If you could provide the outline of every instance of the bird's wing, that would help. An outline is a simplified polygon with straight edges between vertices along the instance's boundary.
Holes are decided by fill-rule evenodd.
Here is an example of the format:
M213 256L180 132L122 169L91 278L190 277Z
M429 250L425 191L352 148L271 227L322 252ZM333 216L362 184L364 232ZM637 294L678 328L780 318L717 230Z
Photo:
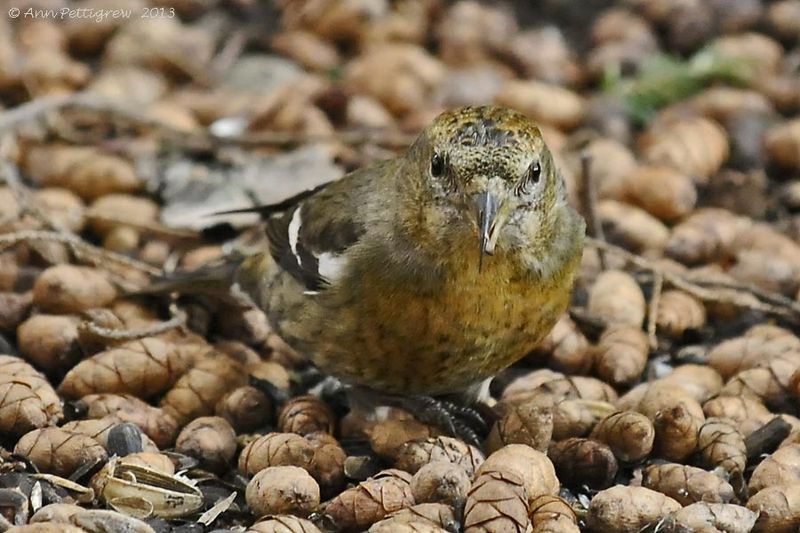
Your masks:
M341 275L346 266L346 251L360 240L366 230L363 215L366 196L372 188L374 176L382 171L383 165L357 171L312 193L301 194L293 205L286 206L286 202L281 203L287 209L279 214L273 214L264 221L264 230L267 236L271 255L281 268L302 284L307 291L316 292L324 290ZM275 212L266 207L261 212Z

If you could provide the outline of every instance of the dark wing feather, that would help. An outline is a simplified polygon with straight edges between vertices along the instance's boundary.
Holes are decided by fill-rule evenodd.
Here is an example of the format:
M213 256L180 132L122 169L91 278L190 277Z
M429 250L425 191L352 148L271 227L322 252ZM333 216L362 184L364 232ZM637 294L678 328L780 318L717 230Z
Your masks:
M390 171L395 162L390 160L354 172L337 181L327 183L278 204L256 207L251 210L267 216L263 224L265 233L269 241L270 253L279 266L304 286L306 290L318 292L326 289L332 283L320 270L321 258L327 262L323 267L323 272L335 272L326 269L331 263L346 264L347 251L361 239L366 231L363 209L367 198L374 189L376 179ZM299 218L295 227L290 226L296 213ZM293 237L297 239L293 250L292 241Z
M289 226L295 211L301 207L299 205L279 216L274 216L266 220L264 226L269 243L270 252L273 258L282 268L305 286L307 290L318 291L327 286L327 281L320 275L318 259L311 251L307 249L305 244L298 240L296 249L297 255L292 250L289 240Z

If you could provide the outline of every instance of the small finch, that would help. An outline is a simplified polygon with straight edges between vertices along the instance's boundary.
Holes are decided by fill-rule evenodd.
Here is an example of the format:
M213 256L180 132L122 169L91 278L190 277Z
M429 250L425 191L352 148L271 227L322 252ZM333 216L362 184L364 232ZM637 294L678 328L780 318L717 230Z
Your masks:
M270 249L244 258L233 275L236 283L266 314L272 327L289 345L308 356L324 372L347 384L386 395L413 398L476 392L481 383L529 353L551 329L568 305L575 273L581 258L585 222L567 202L565 185L537 126L524 115L506 108L487 106L460 108L442 113L423 131L404 155L352 172L341 179L279 205L254 209L269 215L263 223Z

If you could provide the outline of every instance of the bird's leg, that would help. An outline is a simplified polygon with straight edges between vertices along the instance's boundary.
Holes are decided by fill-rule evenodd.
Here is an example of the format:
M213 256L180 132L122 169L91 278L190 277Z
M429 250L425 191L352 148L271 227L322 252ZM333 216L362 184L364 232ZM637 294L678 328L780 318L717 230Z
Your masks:
M483 436L489 431L483 416L476 410L469 406L447 399L440 399L429 396L419 395L396 395L364 388L354 387L351 391L351 397L361 404L366 400L371 400L375 404L404 409L420 421L438 428L448 434L461 439L470 444L480 445Z
M440 402L442 406L454 419L462 421L475 431L480 434L484 435L488 433L489 429L486 418L476 409L467 405L461 404L455 402L442 399Z
M447 433L473 445L479 446L482 441L481 436L485 436L488 431L486 423L478 411L469 406L460 404L444 399L439 399L428 396L402 396L398 406L408 411L416 418L422 422L439 428Z

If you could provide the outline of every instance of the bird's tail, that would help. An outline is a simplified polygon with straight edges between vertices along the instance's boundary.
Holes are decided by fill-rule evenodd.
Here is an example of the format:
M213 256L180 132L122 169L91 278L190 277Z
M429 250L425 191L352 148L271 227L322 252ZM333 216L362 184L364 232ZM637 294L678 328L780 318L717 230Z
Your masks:
M183 294L215 296L226 299L231 296L231 288L236 281L237 273L246 256L234 254L202 266L194 270L178 270L155 279L147 286L136 290L130 295L154 295L174 293Z

